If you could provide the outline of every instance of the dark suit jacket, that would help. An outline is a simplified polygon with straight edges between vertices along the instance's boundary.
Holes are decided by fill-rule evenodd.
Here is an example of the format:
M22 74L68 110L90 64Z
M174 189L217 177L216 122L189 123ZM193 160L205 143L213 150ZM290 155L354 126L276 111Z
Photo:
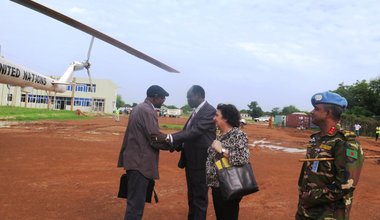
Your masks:
M207 150L208 148L216 137L216 128L214 120L213 120L216 112L215 108L211 106L207 101L193 118L188 128L187 126L189 119L186 123L183 130L179 132L172 134L174 144L183 144L183 149L181 153L181 157L178 166L182 168L186 167L192 169L205 169L205 167L207 156Z

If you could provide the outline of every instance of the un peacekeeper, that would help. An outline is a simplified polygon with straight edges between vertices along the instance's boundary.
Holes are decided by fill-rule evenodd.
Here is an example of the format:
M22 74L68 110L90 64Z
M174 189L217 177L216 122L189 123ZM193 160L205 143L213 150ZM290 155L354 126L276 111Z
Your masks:
M334 160L316 161L308 161L303 164L298 182L299 194L299 199L298 208L295 219L335 219L339 220L344 219L349 219L349 214L353 199L353 194L359 179L364 159L363 152L360 145L353 132L337 129L337 125L343 111L347 106L347 100L343 97L335 93L329 92L324 92L313 95L311 101L314 108L311 112L312 122L320 128L320 132L311 135L309 146L307 147L306 158L334 158Z

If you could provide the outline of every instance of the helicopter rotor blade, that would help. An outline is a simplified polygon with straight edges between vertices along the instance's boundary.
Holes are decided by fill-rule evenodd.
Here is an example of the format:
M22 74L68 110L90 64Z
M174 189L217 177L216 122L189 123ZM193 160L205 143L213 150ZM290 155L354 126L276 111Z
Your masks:
M179 71L141 52L113 38L84 24L77 21L71 18L49 8L33 1L29 0L9 0L14 2L46 15L64 23L80 30L91 35L125 51L156 66L161 68L169 72L179 73Z
M94 41L95 38L96 37L92 36L88 51L87 58L87 62L89 62L90 57L92 48Z

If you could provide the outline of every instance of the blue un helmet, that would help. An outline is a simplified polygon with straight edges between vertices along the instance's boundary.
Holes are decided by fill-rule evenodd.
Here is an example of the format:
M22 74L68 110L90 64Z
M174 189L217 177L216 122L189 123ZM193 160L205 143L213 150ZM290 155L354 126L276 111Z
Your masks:
M348 104L347 100L343 97L336 93L335 93L327 91L326 92L316 93L316 94L312 96L311 101L312 105L314 106L318 104L332 104L337 105L345 109L347 108Z

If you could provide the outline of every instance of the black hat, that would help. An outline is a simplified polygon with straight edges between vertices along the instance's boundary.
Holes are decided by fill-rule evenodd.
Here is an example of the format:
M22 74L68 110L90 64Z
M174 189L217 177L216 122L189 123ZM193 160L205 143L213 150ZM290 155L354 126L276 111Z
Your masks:
M167 92L161 87L157 85L153 85L149 87L147 91L147 97L164 97L169 96L168 92Z

